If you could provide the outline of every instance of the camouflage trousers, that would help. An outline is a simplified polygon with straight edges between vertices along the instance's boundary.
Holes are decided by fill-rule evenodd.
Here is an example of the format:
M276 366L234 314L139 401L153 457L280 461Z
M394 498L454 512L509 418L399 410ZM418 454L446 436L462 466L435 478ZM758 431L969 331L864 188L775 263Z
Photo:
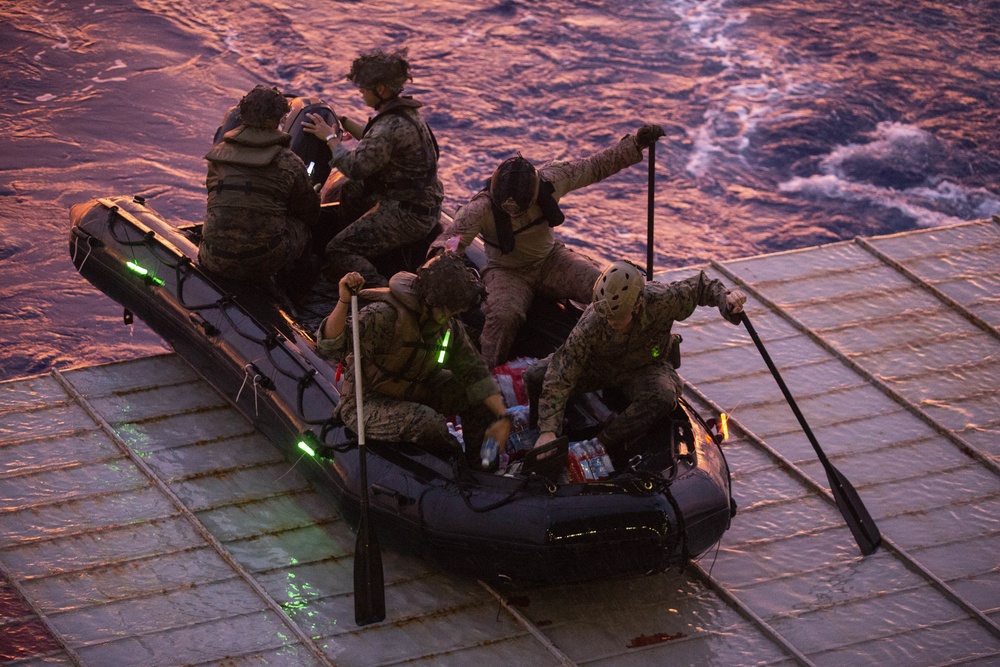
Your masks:
M536 295L554 299L570 299L585 304L590 304L593 286L602 271L596 261L558 243L535 275L499 267L489 267L485 270L483 278L488 294L483 307L485 318L480 340L482 354L488 365L493 368L506 362L514 342Z
M293 270L300 265L307 252L311 233L303 221L289 216L282 232L273 239L269 245L261 246L260 242L249 243L247 234L236 227L212 242L203 242L199 250L199 262L210 271L226 278L243 281L262 281L273 275ZM251 221L257 213L240 213Z
M449 380L436 386L429 400L425 403L396 399L371 391L365 391L363 405L366 437L374 440L412 443L444 459L462 457L478 469L480 449L485 431L496 420L492 412L481 403L473 405L469 403L465 389L457 380ZM357 432L357 404L350 383L346 383L336 414L347 427ZM461 421L465 449L447 427L445 415L458 416Z
M437 223L439 215L421 215L401 208L399 201L384 199L336 235L326 246L325 252L328 263L326 271L328 279L335 282L349 272L356 271L364 277L366 287L383 287L388 284L387 277L380 275L371 260L388 252L421 240L426 237Z
M580 379L572 393L576 395L601 389L612 389L620 391L628 402L627 407L608 423L598 437L615 460L617 465L639 451L630 451L630 446L647 433L655 424L673 411L683 387L680 378L674 369L667 364L653 364L641 368L617 373L607 372L608 368L598 369L589 369ZM540 360L525 372L523 377L526 389L530 397L540 396L545 375L552 355Z

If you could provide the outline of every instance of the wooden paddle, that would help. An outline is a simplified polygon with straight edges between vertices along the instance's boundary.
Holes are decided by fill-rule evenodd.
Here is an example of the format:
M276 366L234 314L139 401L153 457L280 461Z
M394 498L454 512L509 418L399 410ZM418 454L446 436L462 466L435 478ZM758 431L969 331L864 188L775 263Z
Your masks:
M352 293L351 300L355 387L357 411L358 452L360 468L361 496L361 516L357 535L354 560L355 625L362 626L384 620L386 615L384 580L380 547L370 522L365 438L362 395L361 352L359 334L358 297L356 293Z
M655 182L655 140L648 148L648 185L647 208L647 261L646 280L650 282L653 278L654 248L654 204Z
M840 471L835 468L825 455L794 400L746 313L741 313L741 319L756 346L818 456L827 474L832 494L839 509L856 540L863 555L868 555L877 550L881 543L881 536L878 528L852 485Z

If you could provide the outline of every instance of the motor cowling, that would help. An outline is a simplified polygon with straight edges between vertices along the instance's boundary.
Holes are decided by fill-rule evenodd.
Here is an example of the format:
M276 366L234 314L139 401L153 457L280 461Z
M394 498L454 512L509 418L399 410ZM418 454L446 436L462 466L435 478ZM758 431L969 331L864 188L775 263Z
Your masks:
M295 97L290 100L290 110L282 125L282 130L291 136L290 149L298 155L304 162L314 185L325 183L331 171L329 163L332 156L331 150L323 140L305 131L302 125L310 114L319 114L339 135L343 130L332 107L320 99L308 97Z
M325 183L331 171L329 164L332 154L325 141L303 130L302 123L308 120L308 114L318 114L339 133L343 131L331 105L316 98L304 97L294 97L289 100L290 109L280 128L291 136L290 149L304 161L313 185ZM214 135L213 145L221 141L224 135L241 124L241 120L238 106L234 105L227 110Z

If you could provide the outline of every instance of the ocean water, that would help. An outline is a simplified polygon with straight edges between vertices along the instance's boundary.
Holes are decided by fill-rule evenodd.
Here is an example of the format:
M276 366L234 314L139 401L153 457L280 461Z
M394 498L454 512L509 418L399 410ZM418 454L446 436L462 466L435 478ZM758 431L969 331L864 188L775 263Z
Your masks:
M537 162L584 157L648 122L662 123L667 135L657 144L654 191L647 190L647 165L641 164L562 200L568 221L558 231L569 244L604 260L626 258L645 263L648 199L654 197L655 265L663 269L1000 214L1000 36L1000 4L988 1L864 0L711 0L428 2L259 2L0 0L0 120L0 379L165 350L164 343L141 323L125 327L118 307L77 275L68 258L68 207L107 194L141 194L165 217L180 224L199 221L204 212L204 155L223 112L257 82L278 86L285 92L322 97L342 113L363 121L368 111L345 75L354 56L368 48L408 48L414 79L406 91L422 100L442 150L440 165L448 207L454 210L476 191L498 162L517 151Z
M981 218L1000 212L1000 4L994 0L796 0L478 1L362 2L135 0L0 0L0 297L0 380L165 351L165 344L140 321L126 327L120 308L79 276L70 262L68 210L74 204L105 195L140 194L165 217L179 224L198 222L204 214L204 156L222 114L256 83L275 85L290 93L322 97L356 120L369 113L344 75L356 53L376 47L409 49L414 78L407 91L422 100L442 149L440 166L449 210L462 205L501 160L518 151L537 162L585 157L649 121L662 124L666 132L656 151L654 202L656 268L664 269ZM567 219L558 234L572 246L600 258L646 261L647 164L640 164L562 200ZM943 551L955 518L969 519L969 532L994 536L993 476L970 476L987 501L929 512L895 513L883 526L905 544L930 545L927 558L941 572L952 558L996 561L987 548ZM633 631L649 620L633 610L636 592L652 580L588 587L588 614L605 616L633 642L658 637ZM691 583L661 577L647 599L666 600L713 631L726 626L722 601L690 601ZM770 562L767 549L733 563L749 572L776 570L793 561L824 563L847 552L817 553L814 542L786 544L783 557ZM931 484L907 498L890 482L884 496L876 495L872 474L852 478L872 505L939 507ZM748 665L766 659L759 646L733 635L731 648L700 656L696 664L723 664L735 655ZM853 620L877 626L920 606L905 595L898 611L874 603L852 607ZM881 643L900 654L933 660L946 649L914 645L905 631ZM766 472L750 479L761 497L780 496L787 478ZM849 568L872 585L892 569L883 559ZM964 581L985 609L994 609L992 579ZM833 616L830 624L798 631L810 641L831 639L844 629ZM820 598L854 589L822 574L815 579ZM816 508L805 503L792 520L815 521ZM580 605L571 590L568 616L572 620Z

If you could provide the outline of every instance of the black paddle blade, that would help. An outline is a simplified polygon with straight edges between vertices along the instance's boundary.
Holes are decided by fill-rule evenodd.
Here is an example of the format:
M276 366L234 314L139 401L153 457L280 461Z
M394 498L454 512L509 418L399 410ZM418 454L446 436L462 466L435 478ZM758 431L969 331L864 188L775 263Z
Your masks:
M816 439L779 372L747 315L743 312L740 318L770 371L827 473L833 495L837 506L854 536L863 554L867 556L875 551L881 543L881 534L856 491L847 479L830 462Z
M882 538L879 530L851 483L830 463L827 471L832 493L836 503L855 539L863 555L867 556L876 551L881 544Z
M359 627L384 620L386 616L383 569L380 549L374 532L370 529L367 512L363 512L357 535L354 564L355 622Z

